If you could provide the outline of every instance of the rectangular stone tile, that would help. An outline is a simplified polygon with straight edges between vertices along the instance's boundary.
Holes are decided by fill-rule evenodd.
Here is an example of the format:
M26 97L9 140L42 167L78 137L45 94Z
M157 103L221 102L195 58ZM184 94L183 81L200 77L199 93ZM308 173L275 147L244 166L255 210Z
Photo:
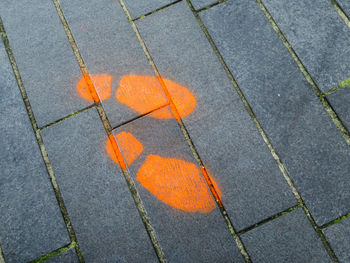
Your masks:
M253 262L258 262L265 263L272 262L286 262L295 263L304 262L317 263L332 262L324 247L302 209L299 208L291 212L254 229L240 236Z
M96 109L93 108L47 128L42 133L53 168L74 229L86 263L87 262L155 262L157 259L149 238L137 210L130 192L119 167L110 160L105 149L107 138Z
M301 73L255 1L238 0L223 3L200 14L214 41L236 79L262 126L267 134L294 182L318 224L323 224L349 211L350 207L350 182L349 178L350 164L350 149L333 123Z
M342 221L330 226L323 230L324 233L339 260L339 262L343 263L350 262L350 249L349 251L350 245L350 218L346 218L342 220Z
M337 0L337 1L343 10L347 15L349 18L350 16L350 2L347 0Z
M346 87L335 91L326 96L332 107L340 118L348 130L350 130L350 87Z
M205 7L216 2L218 2L218 0L191 0L191 2L195 9L197 10L201 8Z
M124 0L125 4L127 7L129 11L132 18L134 19L141 16L160 8L172 3L176 1L174 0L150 0L146 1L140 0Z
M5 29L17 63L25 87L37 122L40 128L41 127L88 106L91 103L81 100L75 91L75 87L81 75L73 53L52 1L32 0L34 1L22 0L15 1L7 0L0 1L0 16L2 17Z
M74 248L67 250L60 254L53 257L49 259L44 261L46 263L63 263L61 262L68 263L78 263L79 261Z
M320 89L324 92L329 90L337 86L339 82L350 77L350 62L349 58L350 54L350 30L332 5L330 1L320 0L312 1L284 0L262 0L288 40Z
M183 120L196 147L210 174L217 178L223 188L223 202L236 228L241 230L297 203L275 162L243 105L201 29L185 2L181 2L136 22L162 76L184 86L193 93L196 99L196 107L192 113L186 116Z
M174 119L160 119L154 118L170 109L164 108L160 110L118 128L115 133L119 145L126 160L150 219L158 237L166 258L170 262L243 262L243 259L237 248L226 224L195 161L177 123ZM221 186L221 180L213 177L216 182Z
M6 262L26 262L37 258L65 245L70 242L63 219L60 212L34 133L10 64L2 41L0 41L0 132L1 136L0 145L0 165L1 169L0 178L0 242Z
M111 90L108 92L98 92L100 96L108 118L113 127L124 122L158 107L167 102L163 95L159 95L158 100L154 100L148 101L147 92L150 83L142 77L155 78L151 67L118 1L114 0L93 0L88 2L81 0L74 1L66 0L60 0L61 6L87 67L91 76L105 74L111 78ZM152 88L162 94L161 89L155 80ZM123 89L118 100L116 95L118 88ZM134 107L129 107L127 103L131 103ZM95 86L99 86L95 80ZM146 103L150 107L145 107Z

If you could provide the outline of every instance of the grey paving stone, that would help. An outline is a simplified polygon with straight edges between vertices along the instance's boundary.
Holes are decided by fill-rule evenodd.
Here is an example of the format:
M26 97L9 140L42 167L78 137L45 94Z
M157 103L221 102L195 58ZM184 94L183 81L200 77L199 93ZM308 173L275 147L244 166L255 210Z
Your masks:
M43 138L59 185L74 229L85 260L85 262L155 262L157 259L122 173L118 166L109 159L105 150L105 146L107 139L103 127L96 110L93 108L43 130Z
M347 15L349 18L350 14L350 2L347 0L337 0L337 1L343 10Z
M146 1L138 0L124 0L125 3L129 11L132 18L134 19L141 16L153 11L159 8L163 7L176 1L177 0L150 0Z
M335 110L337 114L340 118L348 130L350 130L350 87L346 87L335 91L326 96L334 110Z
M226 2L200 14L210 33L261 124L286 167L295 184L318 224L323 224L346 213L350 208L350 182L349 178L350 162L350 154L349 147L344 140L308 84L255 1L238 0Z
M1 169L0 178L0 242L6 262L27 262L50 252L69 243L69 239L44 163L19 90L2 41L0 41L0 126L1 139L0 144L0 165Z
M210 174L217 178L223 189L223 202L236 228L241 229L256 223L261 220L296 204L295 200L274 160L232 86L226 74L190 10L185 2L181 2L136 22L140 31L163 77L174 81L188 88L196 97L197 105L194 111L183 120L196 147Z
M349 251L350 245L350 218L346 218L342 220L342 221L330 226L323 230L324 233L339 260L342 263L350 262L350 249Z
M137 38L130 25L118 1L112 0L95 0L87 2L82 0L73 1L65 0L60 0L61 6L65 15L84 60L91 75L100 74L108 74L113 76L111 96L109 99L102 101L108 117L113 127L119 124L135 117L139 114L117 100L116 93L120 81L123 76L130 75L154 76L153 71L139 43Z
M301 208L298 208L290 213L273 220L242 235L241 237L253 262L259 262L263 263L274 262L286 262L291 263L308 262L312 263L325 262L332 262L323 245Z
M285 0L263 0L263 1L293 48L319 87L323 92L327 91L337 86L339 82L344 80L350 77L350 60L348 59L350 52L350 47L348 44L350 41L350 30L332 5L330 1L319 0L310 2L311 1Z
M52 122L85 107L91 103L81 100L75 91L75 87L78 81L81 76L79 68L52 1L48 1L36 0L32 1L22 0L17 1L5 0L0 2L0 12L18 67L39 127Z
M205 7L216 2L218 2L218 0L191 0L191 2L195 9L197 10L201 8Z
M74 248L72 249L67 250L60 254L56 256L44 261L46 263L78 263L79 261L75 251Z
M131 133L136 139L142 143L144 149L142 153L129 167L132 175L135 179L136 186L158 237L166 258L170 262L243 262L243 259L237 248L226 224L219 210L214 203L210 212L205 213L184 211L167 204L156 197L155 192L177 198L180 207L184 207L186 202L198 202L196 205L203 199L195 200L179 200L180 192L195 191L195 188L182 189L184 184L189 185L192 181L197 189L201 189L195 175L193 175L189 178L190 182L185 180L180 175L176 165L168 165L161 163L149 163L148 167L153 167L160 166L166 169L164 173L169 175L166 181L175 182L179 185L165 185L165 181L161 182L157 179L151 179L158 183L154 192L148 191L142 183L141 175L135 176L141 172L140 167L151 159L150 155L155 155L164 158L175 158L196 165L195 161L183 136L179 127L174 119L168 120L161 120L145 116L117 129L114 134L122 132ZM127 151L123 151L124 156ZM151 174L145 176L155 176ZM121 144L120 139L117 143ZM179 178L175 181L174 178Z

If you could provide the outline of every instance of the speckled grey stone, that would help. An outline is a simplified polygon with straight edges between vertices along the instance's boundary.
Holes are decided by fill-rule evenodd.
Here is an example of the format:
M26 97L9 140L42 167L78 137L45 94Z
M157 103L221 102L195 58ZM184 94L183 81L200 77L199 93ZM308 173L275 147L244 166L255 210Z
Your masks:
M146 1L142 0L124 0L126 6L132 18L134 19L141 16L172 3L176 1L174 0L150 0Z
M80 99L75 90L75 86L81 76L79 68L67 38L52 1L34 0L33 1L23 0L14 1L8 0L2 0L0 3L0 16L2 17L5 29L17 63L25 87L37 122L39 127L57 120L89 105L90 103Z
M139 119L117 129L115 135L122 131L131 133L136 139L142 143L144 149L142 153L129 167L142 200L145 206L151 222L156 232L165 255L169 262L243 262L243 259L236 246L224 219L216 206L210 213L188 212L174 208L160 200L143 186L137 179L137 175L140 167L144 164L146 159L150 154L160 156L164 158L176 158L196 165L196 163L193 157L177 123L174 119L157 119L147 116ZM169 188L163 185L159 185L158 191L162 194ZM174 170L176 173L176 166Z
M60 254L48 259L48 260L43 261L46 263L78 263L79 261L74 248L67 250Z
M329 1L320 0L312 1L284 0L262 0L288 40L320 89L324 92L329 90L337 86L339 82L350 77L350 62L349 58L350 52L350 30Z
M261 124L286 167L295 184L318 224L323 224L349 211L350 207L350 149L316 96L308 84L255 1L236 0L223 3L200 14L211 35Z
M1 169L0 178L0 243L7 263L16 262L26 262L35 259L69 243L69 239L46 169L18 87L2 41L0 41L0 130L1 137L0 144L0 165Z
M297 263L303 262L314 263L319 263L332 262L323 245L306 216L301 208L298 208L290 213L282 216L252 230L240 236L253 262L266 263L274 262Z
M96 109L93 108L43 130L43 138L64 200L84 258L86 262L155 262L157 259L149 238L137 210L125 180L118 165L110 160L105 149L107 138Z
M153 71L119 3L115 0L92 0L87 2L83 0L69 1L71 0L60 0L61 5L64 13L84 60L91 75L100 74L109 74L113 76L111 96L108 100L101 101L106 111L107 116L113 127L121 123L140 115L117 100L116 93L121 77L128 75L135 75L154 76Z
M338 258L341 263L345 263L350 262L350 218L346 218L342 220L342 221L330 226L323 230L324 233L334 251Z
M340 118L348 130L350 130L350 87L346 87L335 91L326 96L332 107Z
M196 147L210 174L217 178L223 189L223 202L235 227L239 229L245 228L294 205L296 201L256 127L246 111L243 105L211 47L189 8L186 2L181 2L136 22L162 76L188 88L196 96L197 104L195 110L183 120Z
M347 0L337 0L337 1L343 10L347 15L349 18L350 14L350 2Z
M205 7L216 2L218 2L218 0L191 0L191 2L194 8L197 10L201 8Z

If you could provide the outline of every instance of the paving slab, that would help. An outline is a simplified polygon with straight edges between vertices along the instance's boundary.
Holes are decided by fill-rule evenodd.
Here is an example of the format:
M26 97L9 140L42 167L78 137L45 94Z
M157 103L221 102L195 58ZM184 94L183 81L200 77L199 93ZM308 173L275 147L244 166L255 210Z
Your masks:
M324 247L302 209L299 208L291 212L241 235L241 237L250 256L253 262L259 262L263 263L274 262L288 262L293 263L304 262L317 263L332 262Z
M39 0L29 1L23 0L15 1L5 0L0 2L0 12L9 41L11 46L25 87L37 122L39 127L41 127L88 106L90 102L84 101L76 94L75 89L76 84L81 76L80 71L69 43L52 1L43 1Z
M112 0L95 0L87 2L82 0L75 1L63 0L59 0L64 13L82 56L91 75L107 74L113 77L110 98L102 101L104 107L108 118L112 126L114 127L139 115L139 114L117 100L116 95L116 91L123 76L131 75L154 76L152 69L118 1ZM155 104L153 108L157 108L163 104Z
M115 134L120 146L125 139L118 139L118 134L129 133L144 146L140 156L130 164L129 168L148 214L152 225L155 230L166 258L170 262L243 262L243 259L236 246L225 221L215 203L204 180L200 180L202 176L177 123L174 119L166 120L155 119L149 115L116 129ZM193 171L182 174L180 170L190 166L199 173ZM164 181L157 177L158 173L168 177ZM122 153L126 156L129 150L125 149ZM203 197L202 192L209 194ZM185 195L194 191L193 195ZM170 163L170 159L177 159ZM151 181L146 182L148 176ZM203 203L208 200L207 206ZM218 184L222 184L218 179Z
M1 40L0 45L0 109L1 113L0 120L0 132L1 136L0 145L0 165L1 169L0 178L0 242L6 262L27 262L46 254L51 251L66 245L70 242L63 219L60 212L34 133L18 87L4 47Z
M157 258L124 178L118 166L109 159L105 150L107 138L95 107L41 131L64 200L84 258L86 262L156 262Z
M350 243L350 218L346 218L341 221L326 228L323 231L339 260L342 263L350 262L350 249L349 251Z
M349 147L346 143L308 84L255 1L238 0L226 2L200 14L214 41L264 129L298 189L314 217L317 223L321 225L332 220L349 211L350 207L350 182L349 178L350 162L350 152Z
M347 129L350 130L350 87L346 87L335 91L326 96L332 107L340 118Z
M305 1L301 2L296 0L263 0L263 2L303 63L320 89L324 92L336 87L338 83L350 77L350 60L348 59L350 52L350 47L348 44L350 41L350 30L339 15L333 6L330 1L319 0L315 1Z
M67 250L60 254L53 257L49 259L44 261L46 263L63 263L61 262L68 263L78 263L79 261L74 248Z
M185 1L181 2L136 22L155 62L163 77L177 82L190 90L196 98L197 102L195 110L183 119L196 148L210 174L217 178L223 188L223 202L236 228L241 229L247 227L296 204L295 200L279 169L240 100L215 54Z
M194 8L197 10L201 8L205 7L216 2L218 2L218 0L191 0L191 2Z
M337 1L343 10L347 15L349 18L350 14L350 2L346 0L337 0Z
M125 4L127 7L129 11L132 18L134 19L151 12L155 10L163 7L169 4L176 2L176 0L150 0L146 1L138 0L124 0Z

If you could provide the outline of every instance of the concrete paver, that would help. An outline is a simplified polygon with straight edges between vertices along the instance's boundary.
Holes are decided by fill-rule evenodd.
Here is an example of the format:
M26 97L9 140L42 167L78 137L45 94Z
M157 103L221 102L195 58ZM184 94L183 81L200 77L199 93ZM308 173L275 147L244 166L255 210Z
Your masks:
M93 108L45 129L42 133L45 144L73 226L84 258L86 262L155 262L157 258L153 249L120 168L109 159L105 150L105 146L107 139L103 127L96 110Z
M350 244L350 218L345 218L345 219L324 229L323 231L325 235L329 241L340 261L342 263L350 262L350 254L349 250Z
M44 261L46 263L63 263L61 262L68 263L78 263L79 261L75 251L74 248L63 252L63 253L57 255Z
M195 19L185 2L181 2L144 19L137 21L137 25L155 62L163 77L176 81L190 90L196 97L197 105L194 111L183 120L196 147L210 174L216 177L223 187L223 202L230 216L234 226L239 230L249 226L296 204L295 200L275 162L235 91Z
M116 137L123 132L132 134L144 146L141 154L129 167L131 173L135 180L136 186L158 237L166 258L170 262L243 262L243 258L235 245L234 240L219 210L216 206L211 195L207 196L207 201L211 203L210 211L196 210L202 203L206 202L203 195L198 199L190 195L186 198L186 193L198 193L209 190L205 184L200 187L194 171L190 175L181 173L181 166L176 163L165 164L166 159L161 159L156 163L151 163L158 157L175 159L187 164L198 168L178 125L174 119L162 120L151 118L152 114L136 120L119 128L115 132ZM144 169L146 162L157 170L153 173ZM157 176L159 173L168 177L163 181ZM172 198L176 198L177 202L172 202ZM150 192L154 187L156 187L154 192ZM119 145L123 142L118 140ZM124 156L128 153L123 151ZM198 172L199 177L203 176ZM148 177L150 181L146 182ZM215 178L220 185L219 180Z
M60 3L81 54L85 62L90 75L108 74L113 77L111 88L110 98L102 101L104 107L108 118L113 127L139 115L128 107L117 100L116 96L116 92L122 77L131 75L154 76L152 69L122 9L118 1L112 0L95 0L87 2L81 0L77 1L61 0ZM153 105L156 108L162 105L162 103Z
M349 148L301 73L255 1L229 1L205 11L200 14L214 41L236 79L262 126L267 134L316 221L321 225L347 213L350 208L350 182L349 178L350 162L350 152Z
M66 245L70 242L65 225L58 206L38 145L10 64L4 47L1 41L0 46L0 129L1 138L0 143L0 165L1 169L0 178L0 242L6 262L27 262Z
M284 215L257 228L242 235L242 239L250 255L253 262L288 262L292 263L303 262L317 263L332 262L324 248L321 241L312 227L301 208L299 208L286 215Z
M320 0L309 2L293 0L262 0L290 43L320 89L324 92L336 87L338 83L350 77L350 62L348 58L350 53L350 47L348 44L350 41L350 30L329 1Z
M0 2L0 14L21 75L22 80L25 87L37 122L39 127L43 126L64 117L89 105L91 103L81 100L75 90L75 86L81 76L80 71L71 48L52 1L43 1L39 0L29 1L23 0L15 1L5 0Z
M141 16L172 3L176 2L176 0L150 0L146 1L138 0L126 0L124 1L129 11L132 18L135 19Z
M329 101L332 107L340 118L347 129L350 130L350 87L346 87L335 91L326 96L326 97Z

